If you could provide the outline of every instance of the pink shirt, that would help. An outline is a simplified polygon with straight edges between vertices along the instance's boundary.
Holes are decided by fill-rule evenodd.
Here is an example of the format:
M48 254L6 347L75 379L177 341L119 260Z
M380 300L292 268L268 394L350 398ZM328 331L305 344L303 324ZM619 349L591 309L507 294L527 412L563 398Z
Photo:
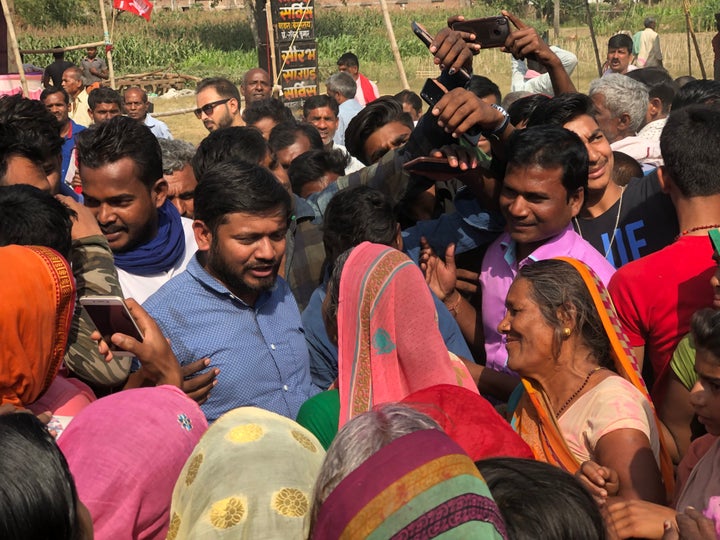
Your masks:
M594 248L574 231L570 223L567 228L556 236L548 240L525 259L518 261L515 256L516 244L505 232L492 243L485 254L479 279L482 289L482 313L487 361L486 366L496 370L509 372L506 367L507 357L504 337L496 330L505 313L505 300L509 289L519 269L530 262L562 256L575 258L585 263L596 272L604 284L608 284L615 270L611 264Z

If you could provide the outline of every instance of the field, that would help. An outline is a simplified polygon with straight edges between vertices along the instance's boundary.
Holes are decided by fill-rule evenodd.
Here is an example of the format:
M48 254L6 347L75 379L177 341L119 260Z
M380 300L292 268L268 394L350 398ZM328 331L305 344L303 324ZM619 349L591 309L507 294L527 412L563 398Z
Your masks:
M151 23L125 13L117 19L113 33L115 70L117 75L168 68L194 76L223 75L238 83L244 71L258 64L250 28L243 10L221 12L192 11L183 13L158 12ZM339 8L330 10L316 9L316 30L319 59L319 73L321 82L334 71L336 57L350 49L360 57L362 72L378 83L381 92L393 94L402 88L379 10ZM665 65L674 76L691 74L700 78L700 69L693 49L691 67L688 69L688 44L684 31L684 20L676 2L667 1L651 7L634 3L625 11L599 9L594 18L602 62L608 37L620 30L634 32L642 27L642 18L647 14L657 15ZM433 4L419 11L394 9L392 21L410 87L417 91L426 77L432 76L436 69L428 52L410 30L410 21L419 20L433 33L443 26L447 15L442 4ZM51 47L57 43L65 45L101 40L102 32L100 21L96 18L92 23L65 27L49 26L38 28L21 22L17 31L21 48ZM589 83L598 74L588 26L580 22L563 24L559 38L548 41L576 54L580 62L572 77L579 91L586 91ZM510 59L508 55L494 49L481 51L474 61L475 73L491 77L505 93L509 90ZM203 125L191 114L163 118L176 136L196 143L206 135ZM693 13L695 28L707 30L711 28L712 12L720 10L720 0L705 3ZM708 75L712 77L711 31L697 33L701 53ZM193 97L183 97L172 100L155 99L156 112L194 106ZM467 17L495 15L498 10L487 6L477 6L463 11ZM27 55L25 60L42 66L50 62L49 55ZM526 17L526 21L543 31L548 27L545 22ZM81 52L67 53L70 60L79 61Z

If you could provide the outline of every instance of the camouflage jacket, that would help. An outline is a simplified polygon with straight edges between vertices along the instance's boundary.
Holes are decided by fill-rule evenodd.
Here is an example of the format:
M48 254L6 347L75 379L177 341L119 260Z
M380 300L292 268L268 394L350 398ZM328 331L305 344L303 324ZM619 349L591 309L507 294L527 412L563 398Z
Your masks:
M91 385L94 389L115 387L124 383L128 376L129 362L115 359L107 363L99 353L97 343L90 338L91 333L95 330L95 326L82 306L77 301L69 336L68 349L65 356L65 364L76 376ZM99 235L73 240L71 258L73 272L77 285L77 298L88 295L109 295L123 297L115 268L113 255L105 238Z

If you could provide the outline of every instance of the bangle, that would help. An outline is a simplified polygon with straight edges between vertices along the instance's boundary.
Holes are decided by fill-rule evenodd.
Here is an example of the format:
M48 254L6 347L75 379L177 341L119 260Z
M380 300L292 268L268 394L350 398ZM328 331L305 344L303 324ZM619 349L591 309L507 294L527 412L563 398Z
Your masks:
M481 131L481 134L486 138L496 138L505 131L510 120L509 115L506 110L499 106L500 105L492 104L489 106L494 109L499 111L504 117L502 123L498 127L491 131Z
M451 306L449 306L445 304L448 310L454 318L457 317L458 311L458 309L462 300L462 295L456 290L454 291L457 296L456 300L455 300Z

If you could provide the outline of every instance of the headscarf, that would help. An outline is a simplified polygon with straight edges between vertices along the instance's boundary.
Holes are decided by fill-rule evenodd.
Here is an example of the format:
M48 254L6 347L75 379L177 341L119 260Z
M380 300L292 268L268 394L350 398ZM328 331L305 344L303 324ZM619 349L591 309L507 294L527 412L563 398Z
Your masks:
M531 449L484 397L467 389L451 385L438 385L412 393L402 400L403 403L433 418L454 441L460 445L473 461L495 457L510 457L535 459Z
M75 300L75 284L70 266L66 260L50 248L12 245L0 248L0 296L2 300L2 315L0 321L0 404L8 403L18 406L28 406L40 398L48 389L58 373L66 349Z
M532 449L537 459L556 465L573 474L579 469L580 465L568 447L558 425L548 398L540 386L528 379L522 379L524 391L514 411L512 422L516 430ZM640 373L635 357L623 331L609 293L603 283L592 269L582 262L571 258L559 257L555 259L569 263L579 273L588 289L610 342L611 358L618 375L630 382L652 406L652 401ZM660 467L668 496L672 494L674 483L673 465L661 435L660 438ZM662 433L659 418L654 414L658 432Z
M325 455L323 448L312 434L291 420L275 413L254 407L242 407L226 413L215 422L201 440L178 478L173 494L171 518L168 540L192 538L250 538L254 539L307 538L312 490Z
M160 386L127 390L99 399L79 413L64 432L58 443L65 456L76 483L79 499L89 508L97 540L148 539L164 539L168 528L172 489L188 457L207 428L207 422L199 406L175 386Z
M463 363L447 350L438 328L437 317L431 295L420 269L403 253L387 246L364 242L353 249L345 265L341 276L338 315L340 422L340 428L352 417L372 409L375 404L399 401L412 392L438 384L453 384L478 392L477 387Z
M372 539L401 538L421 539L443 537L483 539L507 538L504 522L485 482L472 460L443 432L429 428L402 436L380 449L338 484L321 506L312 536L316 540L368 538Z

